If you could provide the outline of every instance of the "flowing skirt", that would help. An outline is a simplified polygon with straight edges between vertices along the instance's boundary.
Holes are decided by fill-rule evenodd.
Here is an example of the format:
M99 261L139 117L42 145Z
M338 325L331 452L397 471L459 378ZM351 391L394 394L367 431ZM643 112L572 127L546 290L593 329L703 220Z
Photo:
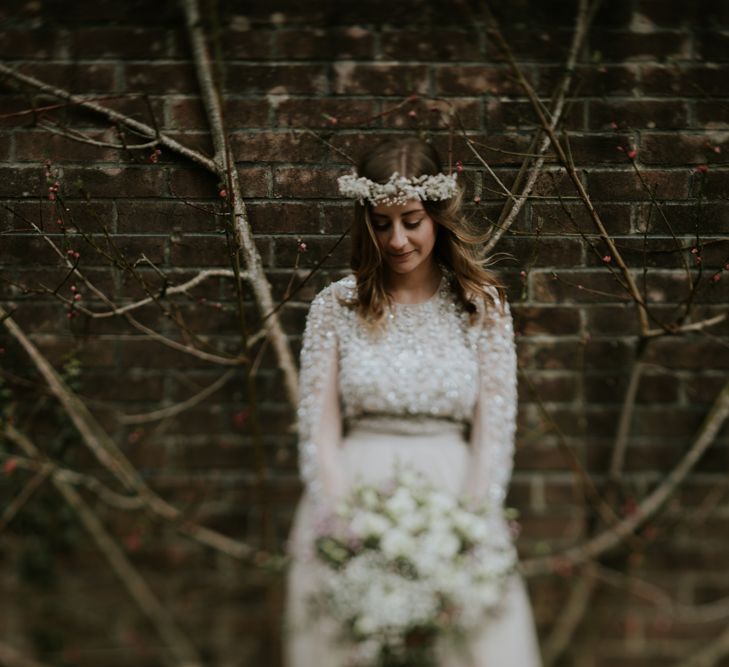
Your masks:
M346 475L350 483L364 482L377 483L386 479L391 475L398 461L418 469L442 490L457 494L464 481L469 457L469 446L457 428L446 428L435 434L401 434L380 432L364 427L354 427L342 441L342 452ZM296 510L288 544L292 560L287 576L284 624L284 667L347 667L351 662L344 647L336 642L337 627L330 618L312 618L306 599L315 590L323 572L312 551L313 517L311 500L305 492ZM538 667L541 662L530 605L522 578L516 573L508 583L499 613L484 622L484 626L464 646L441 640L436 648L439 667Z

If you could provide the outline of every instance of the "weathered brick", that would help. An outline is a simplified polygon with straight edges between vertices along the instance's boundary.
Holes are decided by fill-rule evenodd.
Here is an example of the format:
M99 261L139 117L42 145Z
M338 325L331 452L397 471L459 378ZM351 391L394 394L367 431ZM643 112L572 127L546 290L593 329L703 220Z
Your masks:
M705 98L709 96L723 96L725 89L725 84L729 70L729 66L723 65L714 66L674 64L665 66L651 65L642 65L641 81L642 92L647 95L662 97L696 97Z
M673 338L655 340L649 347L644 358L646 362L657 364L672 369L710 369L717 370L729 367L729 352L721 342L708 339L701 339L693 340L691 345L687 345L684 341Z
M638 66L633 64L607 65L600 64L595 66L578 65L575 69L573 84L578 91L580 96L591 97L629 96L634 95L638 85ZM551 94L555 90L563 75L564 65L544 65L538 67L538 85L536 89L537 93L545 96Z
M339 95L386 95L404 98L412 94L427 94L428 72L426 67L418 65L362 64L349 61L340 61L333 64L332 68L333 72L332 93Z
M601 271L597 270L585 271L562 269L554 272L533 271L530 276L533 297L536 301L565 304L580 302L604 303L617 302L627 302L631 301L629 294L621 287L607 269Z
M343 173L338 170L285 167L279 167L274 170L273 191L273 196L277 198L284 197L309 198L336 197L338 192L336 178Z
M729 205L720 202L710 203L696 201L691 203L667 202L662 204L659 213L652 204L642 204L637 212L637 231L666 235L692 235L702 237L712 234L720 234L729 228Z
M594 305L584 309L586 317L586 331L592 336L617 335L637 335L639 331L639 323L636 308L633 304L626 304L622 306L610 306Z
M431 26L425 29L400 29L384 31L381 36L382 52L385 58L402 62L413 61L431 61L440 62L467 61L480 60L481 54L478 32L473 30L462 30L444 29L437 26Z
M694 196L700 196L712 199L726 200L729 193L729 184L727 181L727 176L728 172L722 168L709 168L708 172L702 173L696 170L692 175L692 180L691 191Z
M649 61L665 62L670 59L685 59L690 57L690 40L688 34L677 31L669 31L659 30L648 32L633 32L596 29L591 31L588 40L590 50L599 55L600 62Z
M492 96L523 94L517 82L513 78L508 67L496 65L436 65L434 72L434 78L436 93L442 95L494 95ZM533 75L530 69L526 69L525 75L532 83Z
M192 93L198 93L198 83L195 75L195 71L192 63L154 64L154 68L146 64L129 63L124 65L124 77L126 89L131 92L140 92L149 94Z
M333 61L343 59L355 59L372 60L374 53L375 36L373 32L359 26L354 25L343 27L337 27L331 26L327 29L315 28L290 27L274 32L279 57L289 60L318 60Z
M212 232L222 228L224 224L220 216L222 209L214 209L210 203L200 204L186 203L182 201L137 201L132 199L117 203L117 232L122 233L157 233L164 232L168 233L179 232L185 233L196 232Z
M180 169L172 169L169 175L169 191L172 196L178 198L213 198L220 202L219 192L221 187L226 188L226 184L221 183L217 177L208 172L201 169ZM268 170L260 167L238 167L238 176L243 198L254 197L264 197L268 195Z
M4 60L29 59L38 60L45 60L53 58L59 53L61 46L61 40L58 32L47 28L26 29L18 28L0 30L0 57Z
M689 134L672 132L659 134L647 133L642 133L641 137L639 154L641 162L649 164L683 165L692 164L706 164L711 168L713 162L723 162L722 153L729 149L729 132L721 133L713 132L709 135L705 134Z
M533 390L542 401L547 401L551 403L559 402L570 403L578 399L580 391L574 376L565 375L555 376L550 373L544 373L529 371L529 379Z
M170 263L175 266L180 266L184 267L193 266L203 267L208 266L230 267L228 248L224 237L221 233L216 237L185 234L180 234L177 238L173 239L170 245ZM270 241L266 239L258 239L257 244L262 255L266 257Z
M324 66L320 65L300 64L276 65L246 64L228 64L227 69L225 93L239 95L249 95L258 93L276 95L301 94L322 94L326 92L326 72Z
M55 163L65 163L98 161L99 162L113 162L119 159L122 152L111 148L94 146L58 135L48 136L47 132L41 131L30 131L26 132L17 132L15 136L16 154L16 162L42 162L48 158ZM118 143L118 139L113 129L102 132L90 132L85 135L92 140L110 143Z
M126 196L137 197L163 197L166 193L166 175L164 169L157 165L143 166L131 166L122 165L110 167L97 167L93 168L72 166L64 169L62 183L63 192L70 196L94 198L109 198L117 196L119 192L123 192Z
M274 234L279 233L300 235L322 233L326 231L325 224L321 221L318 206L314 204L302 203L280 203L273 205L267 204L252 204L248 206L249 218L252 230Z
M547 265L551 267L572 267L581 263L582 253L582 242L577 239L558 239L547 237L517 237L505 235L499 241L499 251L512 254L516 259L516 268L523 269L532 269L536 267ZM510 260L509 264L514 267L514 260Z
M426 97L413 100L404 107L395 104L391 109L387 107L381 121L384 128L403 129L411 128L420 130L429 129L446 129L453 126L461 127L465 129L480 129L482 125L481 101L468 98L453 98L433 100Z
M536 201L531 204L532 215L531 220L531 232L545 234L576 234L580 232L593 235L599 233L592 217L583 202L552 202ZM621 235L629 233L631 228L631 205L622 203L608 204L600 203L594 206L601 221L608 233L615 235Z
M605 100L591 100L587 101L588 127L599 130L614 129L622 131L641 128L655 129L663 131L687 127L688 121L687 103L682 101L666 100L652 100L648 101L628 99Z
M335 268L343 268L348 266L350 253L350 239L347 237L337 244L339 238L303 237L307 247L306 252L299 252L298 247L297 237L281 237L275 240L275 266L282 268L293 268L298 255L298 266L302 268L312 268L326 257L325 265L328 269Z
M684 199L688 193L689 178L690 174L685 170L677 171L664 171L641 169L640 176L633 171L608 171L593 169L587 173L589 195L596 200L651 200L651 194L645 190L649 188L657 200L667 200Z
M352 127L360 127L376 116L378 111L377 105L370 100L346 99L296 98L281 101L275 108L274 112L277 126L284 128L315 128L313 127L336 129Z
M93 62L87 63L55 63L29 62L18 66L17 71L22 74L36 78L47 84L74 90L80 88L86 93L98 92L107 93L116 91L114 68L111 64L105 64Z
M33 223L43 230L53 233L62 231L56 221L62 220L64 226L67 231L100 232L106 229L114 231L113 204L107 201L92 201L64 200L62 209L56 201L45 201L39 202L17 201L8 204L14 216L14 228L20 230L31 231Z
M75 58L86 59L141 59L164 58L167 53L167 30L163 28L151 28L106 26L76 29L70 33L70 48Z
M521 305L512 307L515 329L519 335L527 336L552 335L573 335L578 333L580 320L578 309L563 307L553 307L549 308L539 307L529 307Z
M587 134L570 136L568 141L563 142L563 147L568 150L575 164L581 166L599 164L624 164L628 162L626 152L632 149L635 143L635 138L631 135L620 132L608 135Z
M729 108L725 102L712 100L704 100L700 99L693 102L694 116L694 127L707 130L718 129L729 129Z
M240 29L234 24L224 28L220 37L223 52L226 59L245 60L268 60L273 58L274 49L273 48L276 32L260 28L254 29Z
M530 102L497 97L490 97L486 102L486 111L485 120L489 129L507 130L526 129L541 127L539 118ZM584 130L585 101L569 99L563 108L561 119L561 127L570 130ZM549 108L549 99L539 99L544 104Z
M613 375L590 376L585 378L584 394L585 400L591 403L611 403L622 404L627 390L628 378L627 374L622 374L617 376ZM638 388L636 403L646 403L650 405L665 403L676 404L678 397L679 379L668 374L660 375L642 375Z

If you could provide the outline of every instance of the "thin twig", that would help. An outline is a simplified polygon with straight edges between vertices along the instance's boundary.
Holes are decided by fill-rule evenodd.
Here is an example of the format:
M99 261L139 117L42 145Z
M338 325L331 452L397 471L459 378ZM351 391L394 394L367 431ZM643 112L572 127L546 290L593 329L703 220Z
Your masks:
M51 480L56 489L66 502L71 507L138 607L151 622L171 653L170 665L174 667L202 667L202 663L193 645L184 631L177 626L170 613L165 608L113 538L94 511L89 507L74 487L52 475ZM23 451L26 456L33 458L42 458L41 454L32 442L10 424L6 424L5 430L8 435Z

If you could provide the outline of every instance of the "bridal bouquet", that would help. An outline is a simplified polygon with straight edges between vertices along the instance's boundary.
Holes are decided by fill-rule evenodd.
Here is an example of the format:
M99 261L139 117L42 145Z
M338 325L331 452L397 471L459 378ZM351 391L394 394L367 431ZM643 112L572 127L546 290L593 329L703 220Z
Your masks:
M314 600L318 610L335 618L342 630L342 638L352 645L357 664L370 667L432 664L435 639L443 633L462 638L496 609L507 577L515 567L516 555L509 533L486 506L470 509L450 495L434 488L423 475L399 466L391 483L385 486L359 485L338 507L327 526L321 527L316 539L317 555L327 574Z

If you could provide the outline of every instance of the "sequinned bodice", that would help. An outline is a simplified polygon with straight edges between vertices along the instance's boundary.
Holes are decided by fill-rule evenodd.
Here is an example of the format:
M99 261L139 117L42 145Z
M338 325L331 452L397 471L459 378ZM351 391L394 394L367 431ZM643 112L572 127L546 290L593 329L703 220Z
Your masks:
M512 465L517 403L516 358L512 318L507 300L499 306L497 290L492 286L483 286L493 303L489 306L485 299L476 299L477 323L470 324L469 315L459 304L446 271L434 296L420 304L395 304L387 312L383 326L371 328L346 304L357 296L355 278L351 275L324 288L315 298L308 314L301 355L300 398L298 411L300 471L310 493L318 499L346 494L347 482L342 473L340 445L343 431L355 422L377 423L377 427L396 432L426 433L431 425L441 429L444 425L469 431L471 459L463 492L476 498L488 498L495 508L503 503Z
M469 332L467 313L457 306L445 275L436 293L425 302L416 304L396 304L388 311L382 327L374 331L364 325L353 310L344 307L337 322L339 346L339 387L345 421L349 423L360 418L376 416L433 417L468 423L472 417L478 389L477 357L473 337ZM350 299L355 293L355 278L350 276L333 284L334 293Z

